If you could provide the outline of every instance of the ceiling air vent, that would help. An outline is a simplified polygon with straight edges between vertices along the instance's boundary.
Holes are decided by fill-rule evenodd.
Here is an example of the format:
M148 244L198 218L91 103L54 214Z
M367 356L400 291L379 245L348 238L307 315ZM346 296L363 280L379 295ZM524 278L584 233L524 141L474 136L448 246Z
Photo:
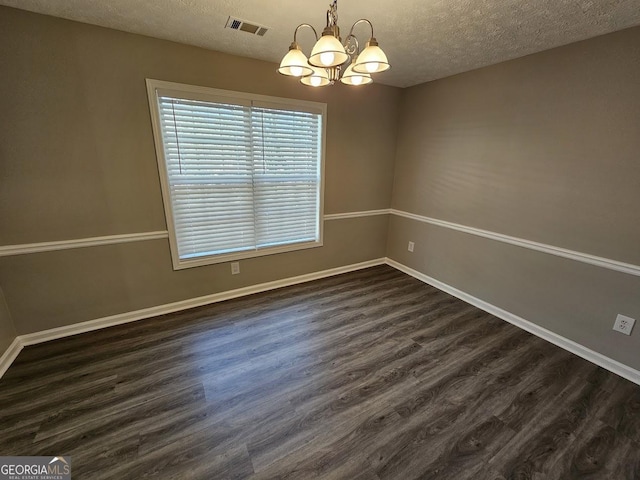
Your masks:
M252 34L260 36L264 36L268 31L268 27L263 26L255 23L236 18L229 17L225 26L225 28L229 28L234 30L238 30Z

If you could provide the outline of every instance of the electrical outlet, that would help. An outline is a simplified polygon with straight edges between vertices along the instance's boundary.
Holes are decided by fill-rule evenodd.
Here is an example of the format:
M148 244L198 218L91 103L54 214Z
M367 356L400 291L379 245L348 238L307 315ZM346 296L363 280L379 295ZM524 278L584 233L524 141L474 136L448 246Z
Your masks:
M408 244L408 251L410 252L414 252L415 243L411 241L409 241Z
M234 276L235 275L240 273L240 269L239 262L232 262L231 265L231 272Z
M618 314L615 321L614 325L613 330L617 331L626 335L630 335L634 325L635 319L619 314Z

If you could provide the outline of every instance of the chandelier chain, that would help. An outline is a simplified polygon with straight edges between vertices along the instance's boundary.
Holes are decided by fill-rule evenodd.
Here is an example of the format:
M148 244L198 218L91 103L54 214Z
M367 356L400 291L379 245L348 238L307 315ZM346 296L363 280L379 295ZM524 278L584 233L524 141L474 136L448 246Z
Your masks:
M337 0L332 0L334 1L330 4L329 9L327 12L327 26L330 27L337 26L338 21L337 4Z

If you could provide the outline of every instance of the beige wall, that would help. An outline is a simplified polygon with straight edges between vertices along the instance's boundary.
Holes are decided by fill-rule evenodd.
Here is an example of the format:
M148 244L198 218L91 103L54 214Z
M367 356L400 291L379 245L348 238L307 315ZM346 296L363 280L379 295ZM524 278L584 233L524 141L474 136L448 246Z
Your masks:
M399 89L376 85L357 91L343 86L314 90L275 73L276 65L160 40L0 7L0 62L4 73L0 82L0 110L3 116L0 131L0 246L160 230L166 230L144 80L148 78L323 102L328 105L325 193L325 214L385 208L390 207ZM325 222L325 247L241 261L241 275L231 277L228 263L173 272L166 239L0 258L0 280L19 335L137 309L377 258L385 256L387 217L370 217Z
M402 96L392 206L396 209L630 263L640 264L640 42L640 28L634 28L404 90ZM611 330L617 312L640 320L640 278L416 221L393 217L390 222L387 253L391 258L640 370L640 326L629 338ZM407 241L416 241L415 254L407 253Z
M144 81L145 77L328 103L325 214L393 207L402 210L640 265L640 161L640 89L640 28L632 29L404 90L377 85L360 90L336 87L313 91L275 73L273 64L0 7L0 62L5 73L0 82L0 245L19 244L161 230L165 225ZM377 216L325 222L325 247L241 261L242 274L232 277L227 264L172 271L167 239L6 257L0 257L0 281L18 335L259 283L387 256L633 367L640 368L640 324L630 338L610 331L616 312L640 319L640 278L394 216ZM0 352L15 336L6 305L0 304ZM417 242L414 254L405 251L409 239Z
M8 307L7 307L2 289L0 287L0 357L1 357L14 340L16 337L16 333Z

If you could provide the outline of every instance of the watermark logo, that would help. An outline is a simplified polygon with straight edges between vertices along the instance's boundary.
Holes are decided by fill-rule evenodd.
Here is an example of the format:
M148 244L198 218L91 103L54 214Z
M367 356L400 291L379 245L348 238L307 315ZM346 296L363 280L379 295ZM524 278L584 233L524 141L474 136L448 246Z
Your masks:
M53 457L49 456L32 456L12 457L0 457L0 480L71 480L71 457L67 456L57 456Z

